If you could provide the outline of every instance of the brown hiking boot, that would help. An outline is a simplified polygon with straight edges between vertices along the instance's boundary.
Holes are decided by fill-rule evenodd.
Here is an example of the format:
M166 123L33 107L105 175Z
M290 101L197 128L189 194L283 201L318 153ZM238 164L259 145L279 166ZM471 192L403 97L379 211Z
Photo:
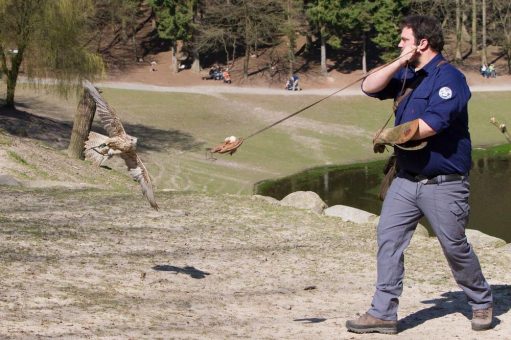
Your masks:
M472 329L476 331L486 330L491 328L492 322L492 307L488 307L490 308L473 310L472 325Z
M366 313L355 320L348 320L346 323L346 327L349 331L357 333L374 333L393 334L397 334L397 321L389 320L383 320L376 318L369 314Z

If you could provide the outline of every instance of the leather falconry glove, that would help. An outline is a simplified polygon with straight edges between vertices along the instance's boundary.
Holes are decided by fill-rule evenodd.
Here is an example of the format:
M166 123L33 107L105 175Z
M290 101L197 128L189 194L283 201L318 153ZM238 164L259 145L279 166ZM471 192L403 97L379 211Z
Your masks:
M225 138L224 143L218 145L210 150L211 153L219 153L221 154L228 153L231 155L240 147L243 142L243 138L232 136Z
M418 130L419 128L419 119L415 119L415 120L398 125L392 128L384 128L373 140L373 151L376 153L384 153L386 145L395 146L404 150L410 150L410 151L422 149L427 145L427 141L421 140L411 140Z

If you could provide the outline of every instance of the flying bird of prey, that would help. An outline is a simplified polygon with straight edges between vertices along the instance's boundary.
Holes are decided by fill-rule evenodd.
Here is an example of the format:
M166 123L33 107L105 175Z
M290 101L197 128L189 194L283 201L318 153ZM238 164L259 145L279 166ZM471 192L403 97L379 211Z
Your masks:
M98 91L89 81L85 81L84 86L89 92L96 104L96 113L98 113L102 123L109 136L107 136L91 131L85 144L85 158L100 166L107 160L116 155L120 156L124 160L133 179L139 182L144 195L155 210L159 208L155 200L153 188L149 174L147 170L136 152L137 138L131 136L126 133L121 122L114 109L103 99Z

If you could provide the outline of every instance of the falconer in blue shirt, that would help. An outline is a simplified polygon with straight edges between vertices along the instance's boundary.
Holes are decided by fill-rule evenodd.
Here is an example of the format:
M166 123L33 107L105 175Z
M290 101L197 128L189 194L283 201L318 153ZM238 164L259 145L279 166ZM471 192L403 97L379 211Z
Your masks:
M420 175L430 178L439 175L453 174L468 175L471 165L471 144L468 126L468 115L467 106L471 94L464 75L445 60L440 52L422 68L415 73L412 66L400 69L382 91L368 95L381 99L395 98L400 94L403 82L409 84L418 83L417 87L401 102L396 111L395 126L418 119L419 119L435 133L426 138L427 144L422 150L408 151L398 148L396 150L399 168L407 174L415 176Z
M444 59L441 53L444 43L441 26L435 18L426 16L411 16L404 19L401 25L400 58L368 76L362 84L362 90L370 96L382 99L394 98L395 110L395 127L382 130L374 139L375 152L383 152L386 145L392 145L397 156L396 175L386 193L377 230L378 247L376 288L369 310L359 318L347 321L346 326L349 331L360 333L376 332L390 334L397 333L399 298L403 289L404 267L404 251L408 246L420 218L426 217L438 239L456 281L466 295L473 312L472 329L477 331L489 329L492 324L493 300L490 286L484 277L478 259L465 235L465 227L468 222L470 185L468 179L471 162L471 144L469 131L467 106L471 95L465 78L462 73Z

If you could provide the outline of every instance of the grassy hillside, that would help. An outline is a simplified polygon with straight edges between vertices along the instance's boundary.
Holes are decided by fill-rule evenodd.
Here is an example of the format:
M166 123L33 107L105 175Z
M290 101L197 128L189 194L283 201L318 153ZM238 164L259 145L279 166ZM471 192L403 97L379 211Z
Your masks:
M347 164L386 157L387 155L374 155L371 142L374 133L384 123L391 109L391 101L382 102L362 96L333 97L278 125L247 140L233 156L223 155L216 156L217 160L208 159L205 149L221 142L227 136L247 136L315 101L321 97L300 94L288 96L209 93L201 94L148 92L105 88L103 95L118 112L128 132L139 138L139 150L159 190L187 190L234 193L251 193L253 184L260 180L288 175L310 167L334 164ZM470 128L475 147L505 143L505 139L488 121L493 114L501 121L511 121L511 113L507 109L511 104L509 93L500 92L496 93L474 93L470 106ZM76 100L63 101L49 95L36 97L27 89L21 91L19 98L21 106L28 112L54 118L67 123L64 128L68 130L73 118ZM121 163L118 171L124 171ZM96 130L102 129L97 125Z

